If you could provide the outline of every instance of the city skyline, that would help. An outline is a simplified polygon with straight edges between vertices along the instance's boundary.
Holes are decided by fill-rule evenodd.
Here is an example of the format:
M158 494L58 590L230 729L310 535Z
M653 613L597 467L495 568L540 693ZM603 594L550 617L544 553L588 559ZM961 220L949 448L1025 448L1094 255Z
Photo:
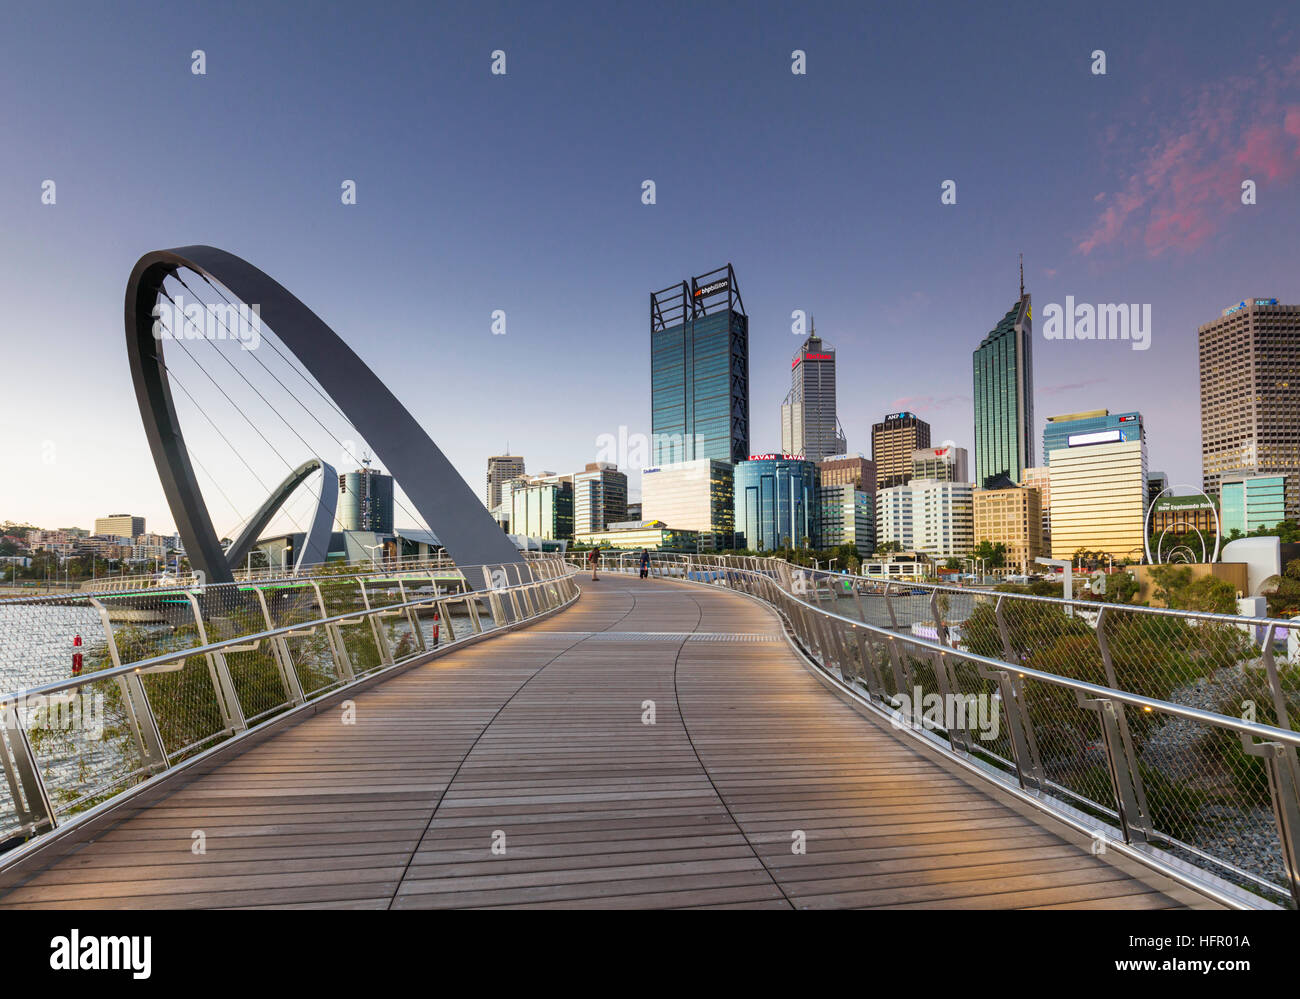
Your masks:
M1300 123L1300 63L1283 9L1263 19L1251 69L1214 44L1209 8L1188 7L1185 22L1155 31L1124 10L1046 17L1026 7L1018 20L1044 44L1010 67L985 64L997 33L956 14L931 25L923 15L886 20L838 5L797 17L763 9L764 45L740 38L719 65L699 58L725 30L725 13L698 15L696 38L673 38L673 80L637 45L669 44L666 30L619 19L578 27L567 43L539 14L453 11L439 29L439 59L396 58L415 87L464 94L463 104L428 106L367 75L403 52L395 32L363 17L335 80L322 70L336 41L324 38L315 59L278 51L289 30L286 14L266 11L266 38L238 37L206 15L161 14L140 43L160 57L125 66L112 50L127 28L89 5L76 25L25 25L27 45L6 49L0 76L11 88L37 81L42 102L7 109L12 144L0 156L0 220L10 234L0 284L13 305L4 323L11 351L29 330L46 349L6 382L0 460L25 474L0 481L0 517L51 528L87 525L110 510L132 510L160 531L173 526L146 448L121 347L121 291L133 260L149 248L198 242L224 245L278 276L340 333L409 406L470 484L505 441L534 468L580 469L598 457L599 435L651 431L644 294L676 274L697 274L730 259L744 284L750 336L750 452L777 451L777 407L788 389L793 311L818 315L818 332L838 349L840 410L849 452L870 453L870 426L888 412L911 410L934 427L934 438L974 450L968 357L1013 297L1020 251L1037 310L1061 301L1150 303L1154 320L1149 351L1121 342L1046 341L1035 322L1035 443L1046 415L1100 408L1143 411L1152 461L1176 482L1200 482L1196 331L1237 301L1256 294L1296 302L1283 218L1294 216ZM647 79L658 87L651 125L685 106L716 106L726 157L709 145L669 154L621 119ZM564 377L570 401L538 421L504 384L511 374ZM863 77L906 87L902 100L860 106L844 96L844 81ZM1002 133L973 107L1003 107L1034 155L1008 161ZM925 52L860 54L872 34L906 35L925 25ZM158 91L155 114L129 119L134 94ZM601 331L596 351L578 353L574 325ZM487 56L499 46L509 53L509 74L493 79ZM1259 205L1240 206L1238 187L1247 177L1259 183ZM251 482L232 487L241 508L261 499ZM1107 49L1107 76L1090 74L1089 53ZM789 52L808 52L808 75L790 74ZM340 182L357 180L357 205L339 204ZM190 74L192 49L206 49L208 75ZM40 204L44 179L58 181L57 204ZM941 205L941 182L956 179L957 204ZM449 156L435 137L450 128L461 140ZM592 63L556 61L555 51L590 53ZM1023 84L1028 77L1052 83L1050 100ZM181 133L157 152L160 121ZM507 333L492 334L492 310L505 310ZM656 204L642 204L643 180L656 180ZM249 155L248 115L264 141ZM549 137L528 122L542 114L553 126ZM591 95L590 74L601 73L606 93Z

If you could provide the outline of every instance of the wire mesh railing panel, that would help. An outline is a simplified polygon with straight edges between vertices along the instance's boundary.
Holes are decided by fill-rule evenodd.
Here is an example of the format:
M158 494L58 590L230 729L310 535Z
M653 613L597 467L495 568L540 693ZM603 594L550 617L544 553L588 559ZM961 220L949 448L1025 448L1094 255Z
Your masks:
M201 654L174 662L157 671L141 674L141 681L148 698L165 750L173 763L193 755L233 734L233 723L229 716L229 707L219 693L220 683L217 663L212 655Z
M289 708L293 703L292 689L288 685L270 640L260 640L248 643L255 648L238 651L226 651L224 657L238 701L245 718L250 724Z
M399 662L425 650L423 642L410 609L402 606L412 599L404 584L396 581L373 583L368 581L366 585L367 593L371 606L377 609L374 620L394 662Z
M1073 803L1101 817L1113 818L1118 810L1110 774L1102 720L1099 713L1081 705L1074 691L1068 688L1027 678L1018 680L1022 695L1021 702L1030 733L1034 740L1045 779L1073 796Z
M51 804L57 816L63 818L90 807L147 777L145 754L136 739L122 681L110 678L82 685L80 689L26 699L19 710L34 759L41 772Z
M1285 884L1286 877L1270 795L1266 764L1262 758L1247 754L1236 734L1186 718L1148 715L1143 726L1131 721L1149 821L1157 844L1178 854L1183 843L1202 855L1227 863L1274 884ZM1200 859L1194 854L1187 858L1195 862Z
M260 584L274 628L293 627L294 631L282 639L282 648L305 696L309 697L339 683L342 679L335 657L332 639L325 626L313 624L325 615L314 587L306 583Z
M986 763L1008 772L1015 772L1015 756L1003 696L998 682L982 675L976 665L969 660L956 656L950 657L949 674L954 694L967 699L967 748ZM975 714L974 721L969 720Z
M345 654L353 674L359 676L375 671L385 664L373 620L368 615L367 597L360 582L354 578L338 578L317 580L326 616L350 615L346 620L338 622L334 627L337 642L341 642L340 654Z

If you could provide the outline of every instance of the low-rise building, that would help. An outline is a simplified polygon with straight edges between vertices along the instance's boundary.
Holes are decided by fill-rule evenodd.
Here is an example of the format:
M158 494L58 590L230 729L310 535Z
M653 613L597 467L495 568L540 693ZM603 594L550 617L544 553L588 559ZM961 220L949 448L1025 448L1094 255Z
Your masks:
M633 550L670 551L694 553L700 551L701 533L696 531L674 529L660 521L615 523L603 531L580 533L575 538L575 543L621 550Z
M1042 516L1038 491L1034 488L1013 486L1008 488L975 489L973 497L974 523L974 542L976 546L985 541L1006 546L1006 567L1026 575L1044 553L1042 542Z

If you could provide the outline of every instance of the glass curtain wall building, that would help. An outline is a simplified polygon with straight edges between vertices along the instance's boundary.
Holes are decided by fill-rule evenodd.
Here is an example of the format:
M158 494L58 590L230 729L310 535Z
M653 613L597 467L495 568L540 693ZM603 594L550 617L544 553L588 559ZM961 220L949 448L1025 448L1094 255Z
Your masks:
M1014 483L1020 482L1023 470L1032 465L1034 421L1032 367L1032 308L1030 296L1024 292L1022 277L1021 295L1017 303L985 338L973 353L976 484L986 487L1001 476Z
M749 449L748 322L731 264L712 272L651 294L651 419L653 464L662 465L701 459L714 459L734 463L745 459Z
M782 455L759 455L735 464L735 524L738 544L752 550L770 550L788 547L820 547L820 511L818 503L817 464L797 457Z
M1286 476L1273 476L1227 475L1220 479L1222 532L1227 537L1235 531L1248 534L1258 529L1271 529L1286 518Z

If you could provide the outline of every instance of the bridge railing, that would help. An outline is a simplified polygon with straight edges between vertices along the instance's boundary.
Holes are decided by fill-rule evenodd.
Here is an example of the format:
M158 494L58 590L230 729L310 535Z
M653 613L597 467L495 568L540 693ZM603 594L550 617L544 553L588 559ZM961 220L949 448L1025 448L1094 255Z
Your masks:
M284 567L235 568L232 573L236 582L266 581L291 576L303 577L346 574L422 570L455 569L455 562L445 555L435 556L406 556L345 562L333 561L307 567L295 574ZM193 573L157 573L110 576L80 581L81 592L123 592L173 586L192 586L202 583L202 578Z
M103 807L121 793L307 703L430 652L545 615L577 597L577 586L558 559L535 559L513 564L310 577L292 576L255 582L0 601L0 728L0 849L8 849Z
M890 714L893 724L941 746L985 774L1010 783L1106 840L1123 844L1183 875L1209 875L1271 901L1300 901L1300 768L1296 767L1300 735L1291 729L1300 699L1300 670L1279 645L1291 622L1026 596L1014 593L880 581L797 566L775 558L652 555L652 575L730 587L761 598L779 610L802 647L827 671ZM601 571L637 572L637 553L604 553ZM586 567L582 552L571 563Z

